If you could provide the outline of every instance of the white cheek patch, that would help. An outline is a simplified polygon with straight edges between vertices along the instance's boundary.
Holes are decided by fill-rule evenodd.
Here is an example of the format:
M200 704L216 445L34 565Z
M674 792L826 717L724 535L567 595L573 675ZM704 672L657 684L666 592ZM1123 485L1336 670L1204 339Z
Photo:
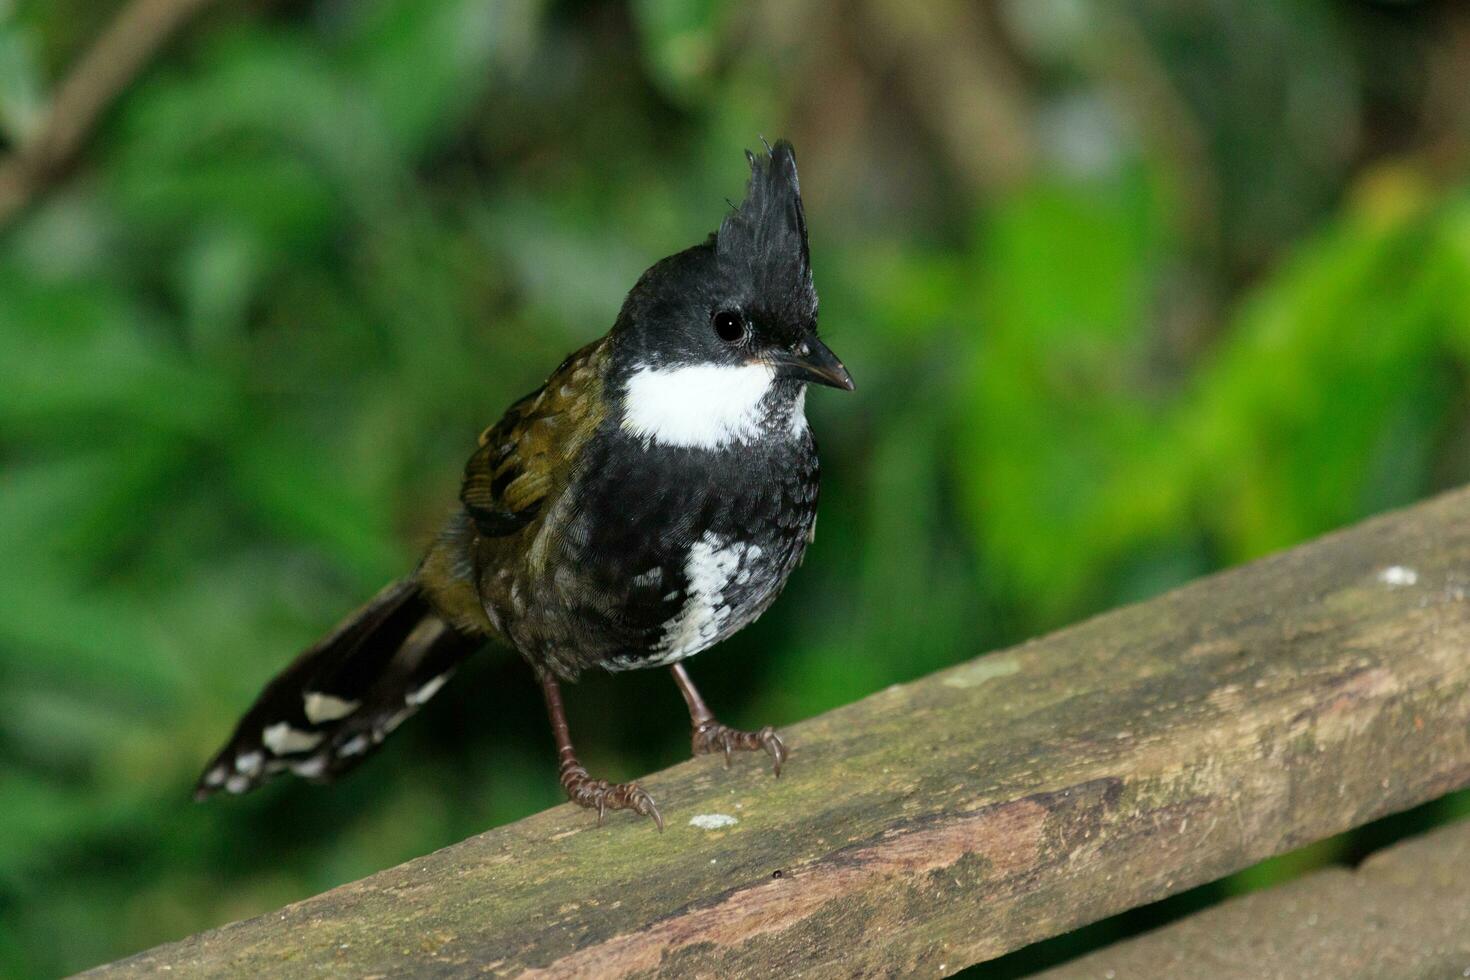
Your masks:
M763 363L739 366L697 365L667 369L640 367L629 378L624 399L623 429L649 443L688 448L715 449L757 438L767 410L762 406L774 380L774 371Z

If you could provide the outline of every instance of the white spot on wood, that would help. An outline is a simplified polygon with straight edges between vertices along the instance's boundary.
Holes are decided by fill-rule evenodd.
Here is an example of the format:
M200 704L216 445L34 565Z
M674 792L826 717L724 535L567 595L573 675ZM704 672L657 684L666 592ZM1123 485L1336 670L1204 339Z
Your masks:
M714 813L712 814L699 814L690 818L689 825L704 830L716 830L730 827L735 825L739 822L737 818L731 815Z
M947 687L965 689L977 687L991 680L1019 672L1020 664L1013 656L999 656L991 655L982 657L971 663L957 669L944 678L942 682Z
M1404 587L1416 585L1419 575L1415 569L1404 566L1396 565L1384 569L1378 574L1379 581L1391 587Z
M345 699L321 692L307 692L304 697L304 713L308 720L315 724L338 720L350 714L360 706L360 701Z
M262 743L277 756L313 750L323 739L323 734L302 731L295 729L286 722L279 722L262 730Z

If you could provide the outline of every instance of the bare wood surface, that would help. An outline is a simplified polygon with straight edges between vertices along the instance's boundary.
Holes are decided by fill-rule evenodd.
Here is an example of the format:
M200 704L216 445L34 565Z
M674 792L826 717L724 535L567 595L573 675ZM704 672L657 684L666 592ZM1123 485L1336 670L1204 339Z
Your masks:
M646 779L670 826L663 836L642 820L616 814L599 830L588 813L561 806L270 914L167 945L105 968L110 975L245 975L770 976L941 975L1219 876L1470 783L1470 494L1463 490L1013 649L996 652L786 729L791 756L782 779L773 780L760 758L740 758L729 773L707 756ZM711 830L690 824L696 815L734 817L738 822Z
M0 161L0 230L29 202L42 185L71 162L104 112L151 60L158 50L197 14L216 0L134 0L125 6L60 85L37 132L15 152Z
M1295 980L1308 977L1330 977L1334 980L1403 980L1470 976L1470 821L1444 827L1371 856L1355 871L1339 868L1319 872L1271 889L1234 899L1149 934L1117 944L1040 975L1035 980L1146 980L1203 975L1220 980Z

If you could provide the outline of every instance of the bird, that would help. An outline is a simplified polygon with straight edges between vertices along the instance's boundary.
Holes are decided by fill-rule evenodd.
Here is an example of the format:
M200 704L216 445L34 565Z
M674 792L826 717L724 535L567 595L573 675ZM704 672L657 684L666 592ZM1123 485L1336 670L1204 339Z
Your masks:
M683 662L749 625L774 602L815 536L819 483L818 448L804 411L809 384L853 391L851 374L818 335L818 305L794 149L788 141L763 142L763 152L745 151L750 170L744 198L705 241L658 261L636 280L608 333L566 357L541 387L511 405L500 420L483 431L465 467L458 503L413 573L386 586L269 681L200 777L194 796L247 792L282 772L325 783L355 767L440 689L463 660L489 641L512 648L528 663L543 692L556 750L560 785L571 802L597 812L630 810L664 827L656 802L637 782L613 783L588 774L572 743L560 688L586 671L669 668L689 711L693 754L765 751L778 778L789 751L774 727L742 731L720 723L695 686Z

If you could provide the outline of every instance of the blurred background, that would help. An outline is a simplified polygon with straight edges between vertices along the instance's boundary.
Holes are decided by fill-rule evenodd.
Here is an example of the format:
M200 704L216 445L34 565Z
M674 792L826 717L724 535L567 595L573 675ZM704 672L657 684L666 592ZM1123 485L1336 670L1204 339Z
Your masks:
M825 333L859 382L853 397L818 391L808 404L824 458L822 533L781 603L692 670L727 722L783 724L1470 480L1470 4L1438 2L1159 0L546 2L463 0L137 0L89 0L0 0L0 975L67 972L322 891L561 800L540 698L524 665L498 650L475 660L371 762L332 789L282 781L246 798L191 804L190 782L267 678L379 585L408 568L452 504L475 435L573 348L604 332L641 269L713 231L747 175L742 149L785 135L798 147ZM583 758L597 773L628 778L687 756L683 705L663 672L586 680L567 692ZM1362 831L1193 893L1200 903L1354 854ZM1163 920L1155 906L974 973L996 977ZM1419 826L1470 809L1454 797L1389 826Z

